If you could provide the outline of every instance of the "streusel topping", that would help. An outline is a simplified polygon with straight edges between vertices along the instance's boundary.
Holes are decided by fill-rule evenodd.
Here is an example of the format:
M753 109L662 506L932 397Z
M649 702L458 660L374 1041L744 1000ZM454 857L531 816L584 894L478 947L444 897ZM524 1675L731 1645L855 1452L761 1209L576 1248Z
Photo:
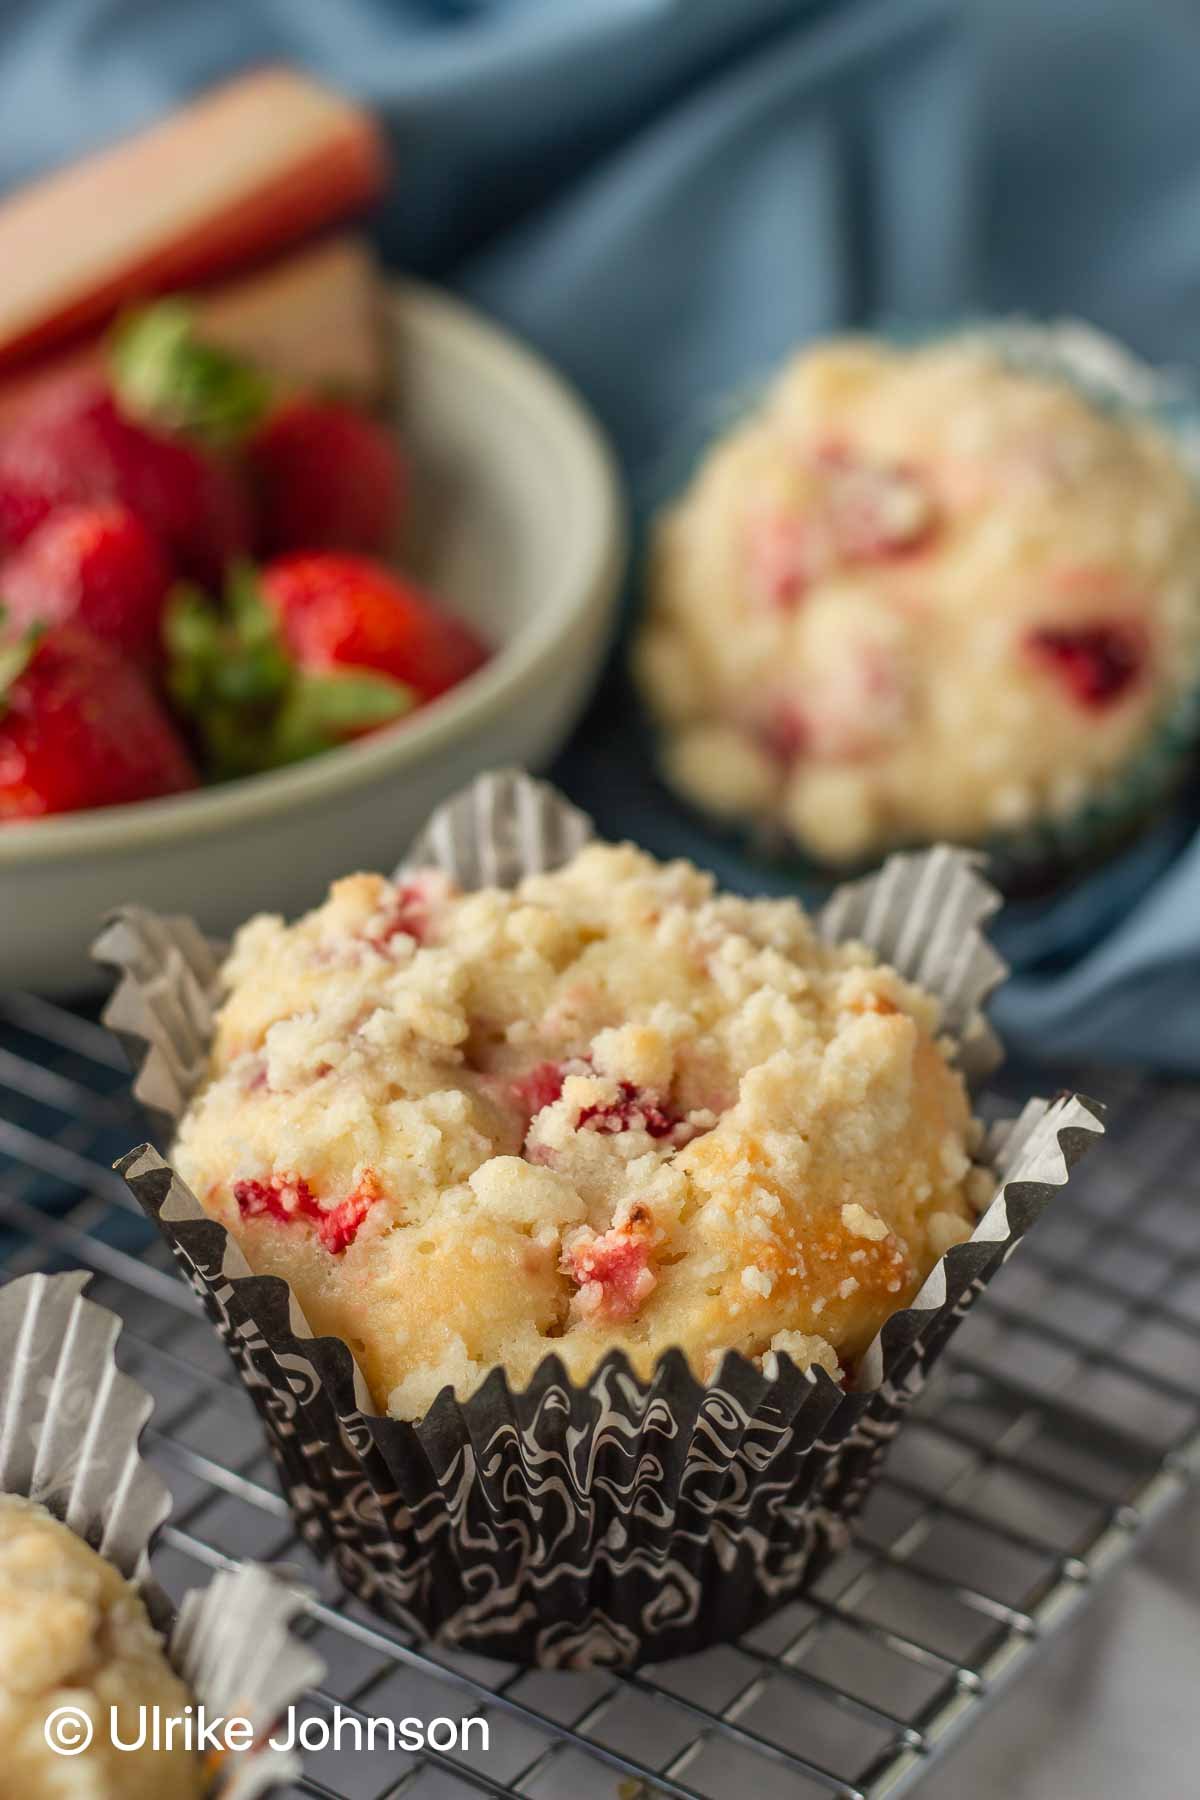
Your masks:
M499 1364L519 1386L551 1350L582 1380L609 1348L620 1346L643 1373L673 1344L707 1377L727 1347L844 1372L950 1245L968 1237L984 1178L970 1166L976 1135L961 1082L938 1045L938 1005L857 945L825 946L797 903L715 895L711 879L683 861L661 864L630 846L590 845L558 873L528 878L514 891L456 892L433 871L394 884L365 873L336 883L326 904L294 924L260 916L241 930L228 961L210 1079L181 1124L174 1160L206 1209L234 1232L253 1267L288 1279L314 1329L350 1343L381 1409L414 1418L449 1384L464 1398Z

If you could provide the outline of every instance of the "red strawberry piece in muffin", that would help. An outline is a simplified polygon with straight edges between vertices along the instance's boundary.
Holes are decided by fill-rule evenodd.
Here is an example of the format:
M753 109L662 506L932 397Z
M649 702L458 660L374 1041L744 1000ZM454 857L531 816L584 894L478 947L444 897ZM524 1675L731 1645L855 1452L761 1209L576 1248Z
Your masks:
M353 1193L343 1200L327 1207L321 1205L308 1183L301 1177L274 1176L268 1180L246 1179L235 1181L232 1187L233 1196L242 1219L270 1218L283 1225L304 1224L312 1227L324 1249L332 1256L341 1256L354 1241L360 1225L380 1196L379 1184L368 1172Z
M1025 641L1031 654L1044 667L1050 671L1076 703L1087 710L1103 710L1124 698L1139 680L1145 664L1147 644L1145 630L1138 622L1117 620L1087 624L1057 624L1040 626L1029 632Z
M676 1131L683 1123L678 1116L660 1106L652 1097L629 1081L620 1081L617 1100L585 1106L579 1113L578 1128L616 1134L629 1130L643 1130L652 1138L664 1138Z
M0 570L0 597L15 625L78 623L152 672L161 664L163 615L173 571L157 539L139 516L119 504L65 506L50 514Z
M578 1290L575 1303L581 1314L594 1321L625 1323L632 1321L655 1288L657 1278L650 1264L650 1248L644 1236L635 1231L615 1228L599 1236L586 1232L579 1234L564 1253L563 1266Z
M914 469L901 464L888 464L857 453L840 441L822 446L817 458L827 477L826 503L831 534L838 557L847 562L876 561L914 553L927 545L936 526L936 508L931 490Z
M437 923L449 900L458 890L448 877L435 870L423 870L398 882L392 889L385 903L374 912L367 922L363 935L375 948L384 950L399 937L421 944L431 941L436 935Z
M747 536L747 555L752 593L770 608L784 613L793 610L799 605L812 582L826 570L830 559L828 542L810 517L782 512L774 512L753 518Z
M772 703L756 730L756 736L771 758L786 766L807 751L811 742L810 726L802 705L792 697L785 696Z
M796 610L816 583L837 572L839 567L912 555L925 547L935 530L936 508L932 493L914 470L858 456L843 443L820 445L805 471L808 476L802 496L791 505L753 513L747 532L746 548L751 592L769 610L786 613Z
M195 772L173 724L141 672L113 648L76 625L62 625L39 634L36 627L0 646L0 821L109 806L181 792L196 786Z
M556 1103L561 1098L564 1082L571 1065L559 1061L543 1060L523 1075L505 1084L506 1090L520 1111L530 1120L547 1107ZM587 1065L579 1063L580 1070Z

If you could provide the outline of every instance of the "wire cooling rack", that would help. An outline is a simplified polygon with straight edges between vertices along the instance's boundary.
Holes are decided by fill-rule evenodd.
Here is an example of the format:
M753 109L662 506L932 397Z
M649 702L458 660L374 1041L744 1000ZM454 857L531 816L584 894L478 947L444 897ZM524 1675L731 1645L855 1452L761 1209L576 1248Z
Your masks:
M420 1646L345 1597L295 1540L251 1407L190 1293L109 1164L145 1133L116 1044L94 1020L29 997L0 997L0 1274L85 1266L97 1272L89 1292L125 1318L120 1360L157 1398L146 1446L176 1502L154 1560L159 1580L175 1596L241 1555L290 1563L318 1595L307 1623L330 1671L308 1710L356 1717L487 1718L490 1748L468 1752L315 1751L292 1793L346 1800L461 1800L476 1794L543 1800L720 1800L739 1792L758 1800L880 1800L906 1793L1003 1687L1023 1671L1200 1472L1200 1194L1185 1185L1200 1162L1200 1091L1107 1072L1072 1082L1108 1100L1110 1135L989 1291L900 1435L850 1548L811 1591L737 1644L629 1676L537 1672ZM1010 1074L1011 1094L1034 1085Z

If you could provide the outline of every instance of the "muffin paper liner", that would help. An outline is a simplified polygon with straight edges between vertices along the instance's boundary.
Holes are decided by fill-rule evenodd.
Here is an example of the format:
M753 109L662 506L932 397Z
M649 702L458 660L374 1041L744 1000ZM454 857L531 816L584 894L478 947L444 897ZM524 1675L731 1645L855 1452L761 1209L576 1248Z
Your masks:
M979 844L990 877L1007 895L1041 894L1073 873L1083 873L1132 840L1168 808L1193 764L1200 741L1200 668L1179 693L1134 758L1073 810L993 833ZM973 341L993 350L1018 370L1068 382L1096 407L1160 428L1200 488L1200 394L1194 378L1180 369L1152 367L1090 324L1068 318L1044 322L1018 317L970 321L940 332L884 327L883 335L897 342ZM691 429L690 440L665 456L651 481L650 514L677 497L714 441L744 421L762 399L768 377L718 401ZM846 872L817 861L777 829L748 822L744 829L711 819L689 798L677 794L678 803L706 821L709 828L751 850L774 869L794 867L800 880L845 878ZM861 866L877 866L878 856Z
M895 1430L935 1357L1006 1255L1067 1180L1074 1162L1102 1128L1087 1104L1074 1096L1030 1103L1018 1120L993 1128L980 1158L997 1173L997 1193L969 1239L938 1262L912 1304L891 1316L860 1363L849 1393L820 1368L801 1372L783 1355L770 1375L732 1351L706 1387L673 1350L641 1381L619 1351L604 1358L586 1385L573 1384L557 1356L548 1355L524 1390L513 1391L501 1369L462 1402L447 1388L418 1423L378 1416L346 1344L313 1336L286 1282L253 1274L226 1228L208 1218L172 1168L148 1145L132 1151L116 1166L163 1233L216 1325L260 1411L302 1537L355 1594L401 1626L467 1649L546 1666L628 1665L684 1654L739 1634L811 1579L840 1546ZM969 1080L992 1068L1000 1053L980 1008L1004 970L979 928L998 902L968 854L944 848L893 858L879 875L836 891L818 921L827 939L858 938L941 998L950 1049ZM212 953L179 925L128 908L109 923L95 954L123 972L110 1014L143 1048L136 1092L151 1105L178 1116L204 1068L215 998ZM466 887L557 866L590 835L589 822L546 786L514 771L483 776L436 814L403 866L436 864Z
M0 1494L21 1496L40 1503L115 1566L139 1591L156 1628L166 1637L169 1662L210 1716L234 1713L250 1719L259 1738L324 1673L321 1658L289 1632L290 1621L304 1603L301 1593L254 1563L215 1576L207 1588L188 1592L177 1615L150 1575L149 1548L172 1507L168 1490L139 1452L139 1439L154 1406L146 1391L116 1368L114 1349L122 1324L111 1311L82 1297L88 1272L19 1277L0 1290ZM215 1800L254 1800L299 1774L301 1762L290 1752L262 1751L227 1755L212 1791Z

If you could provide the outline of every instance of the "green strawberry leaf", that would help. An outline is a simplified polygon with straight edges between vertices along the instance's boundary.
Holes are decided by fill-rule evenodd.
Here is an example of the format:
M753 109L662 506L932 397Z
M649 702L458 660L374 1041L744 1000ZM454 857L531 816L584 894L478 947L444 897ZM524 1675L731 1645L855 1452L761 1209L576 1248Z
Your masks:
M266 771L325 751L356 733L376 728L405 716L416 704L415 692L403 684L369 670L353 668L314 671L301 668L288 653L252 567L242 564L231 570L223 606L188 584L178 584L169 598L164 624L168 690L177 710L189 721L213 778L222 779Z
M109 364L115 391L122 409L143 421L196 439L217 450L236 446L260 423L276 401L275 384L263 370L202 337L192 308L184 300L168 299L137 311L118 323L109 344Z
M259 592L252 570L241 566L231 573L225 607L189 584L178 584L169 596L164 621L167 689L176 708L191 724L213 775L218 779L256 772L274 766L272 743L275 715L287 696L294 677L293 664L277 633L274 618Z
M359 732L375 729L405 716L417 704L413 689L388 677L361 669L331 670L319 672L297 671L289 693L275 719L275 748L280 763L294 761L326 749Z
M44 623L34 622L24 629L19 635L7 642L0 643L0 717L5 710L8 695L12 687L28 667L39 642L46 630ZM5 608L0 603L0 630L2 632L6 615Z

